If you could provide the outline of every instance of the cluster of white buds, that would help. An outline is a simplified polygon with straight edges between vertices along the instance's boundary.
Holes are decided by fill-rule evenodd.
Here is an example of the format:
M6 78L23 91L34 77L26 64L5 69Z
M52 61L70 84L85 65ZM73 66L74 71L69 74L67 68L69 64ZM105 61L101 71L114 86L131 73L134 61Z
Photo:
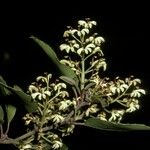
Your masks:
M67 38L66 41L66 43L60 45L60 50L64 50L68 53L73 52L81 56L84 54L89 54L99 52L102 54L103 54L101 49L100 47L102 42L104 42L104 41L103 37L97 35L97 33L94 33L92 36L91 33L90 35L92 27L97 25L96 21L91 21L89 19L85 20L79 20L78 23L78 29L75 29L71 27L70 26L68 30L64 32L64 37ZM73 39L68 39L69 37Z
M140 88L141 80L130 77L123 80L117 77L112 81L108 78L102 78L98 75L101 68L105 71L107 66L103 53L101 49L101 44L105 41L103 37L100 36L96 33L92 33L93 27L97 25L97 22L87 19L85 20L78 20L78 28L73 28L69 26L67 31L64 32L65 43L60 45L60 50L66 52L67 54L64 59L60 60L61 65L65 65L71 68L70 73L72 69L77 76L77 80L66 75L61 79L67 82L65 83L58 80L54 82L51 81L52 75L47 73L45 76L40 76L36 78L36 82L32 83L29 87L28 91L31 95L32 99L38 104L38 108L36 112L30 114L26 114L23 118L25 120L25 124L29 126L30 131L30 125L38 127L39 132L38 133L39 146L38 149L42 149L41 147L48 142L53 150L60 149L63 147L62 137L67 136L74 132L75 124L83 123L91 117L95 117L100 119L100 120L112 122L120 122L125 114L133 112L140 108L139 101L142 95L145 95L146 93L144 89ZM20 150L33 149L33 139L36 138L32 136L29 143L29 139L21 148ZM70 94L66 83L71 84L74 94L75 95ZM46 132L42 129L46 127L51 127L53 128ZM73 58L71 53L75 54Z
M38 102L38 107L37 111L33 113L29 113L24 116L23 119L24 120L26 125L29 126L28 130L30 130L30 126L36 125L37 127L41 127L38 137L40 142L41 140L43 144L44 142L43 137L49 141L50 141L52 149L60 149L63 145L62 140L58 135L53 133L53 131L49 132L47 135L48 131L47 133L42 131L42 127L48 126L52 125L57 127L63 123L69 112L73 111L71 110L76 106L75 102L70 100L69 97L69 93L68 93L66 84L57 80L54 82L51 81L52 76L51 74L47 74L44 76L40 76L36 78L36 82L32 83L29 87L29 91L28 91L33 99L33 101ZM61 126L60 130L58 127L59 132L60 132L62 137L68 135L73 132L74 126L75 125L73 125L67 124L69 125ZM28 149L32 144L32 148L34 144L31 141L31 145L27 144L22 145L22 149ZM32 137L33 141L34 137Z

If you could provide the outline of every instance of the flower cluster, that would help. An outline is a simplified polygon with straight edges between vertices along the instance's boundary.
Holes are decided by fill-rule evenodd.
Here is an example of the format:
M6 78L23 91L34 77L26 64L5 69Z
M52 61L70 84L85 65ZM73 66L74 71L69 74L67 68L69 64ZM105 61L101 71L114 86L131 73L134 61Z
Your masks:
M123 80L118 77L116 77L114 81L110 81L109 78L106 78L102 79L97 75L96 75L91 78L91 81L95 83L95 86L92 87L88 89L87 94L88 92L88 99L91 103L91 107L86 110L86 115L91 115L92 117L93 113L96 117L103 119L101 120L106 120L116 122L120 122L122 118L125 113L130 113L135 111L140 108L139 103L139 99L141 96L146 94L144 89L139 88L140 83L141 85L141 80L139 79L134 79L132 76ZM114 107L117 106L116 108Z
M36 78L36 82L32 83L29 87L29 92L34 101L38 102L38 109L35 113L26 114L23 119L25 120L25 124L29 126L29 130L33 130L30 128L36 128L37 134L27 139L26 144L23 144L24 149L32 146L32 149L34 146L33 141L36 139L38 143L36 148L40 149L44 149L47 147L47 143L53 149L59 149L63 146L62 137L70 135L74 130L76 124L84 124L87 119L94 117L104 121L115 122L120 122L125 114L133 112L140 108L139 101L140 97L145 94L145 89L140 88L141 80L132 77L126 78L123 80L117 77L112 81L106 77L101 79L100 74L101 68L104 72L107 67L106 61L103 53L101 49L101 45L104 41L103 37L100 36L96 33L92 33L92 28L98 24L94 21L89 20L91 19L84 20L79 20L77 29L69 26L67 31L64 32L65 43L60 45L60 50L66 53L64 59L60 60L60 65L66 66L74 73L77 78L75 81L70 75L64 74L66 75L59 78L66 82L61 82L58 80L52 82L52 74L47 74L44 76L40 76ZM68 83L72 86L73 92L66 88Z
M65 83L57 81L53 82L51 82L52 75L51 74L47 74L44 76L40 76L36 78L36 82L32 83L29 87L29 91L28 91L31 95L34 101L38 102L38 110L33 113L27 114L22 118L25 120L25 124L30 127L29 128L28 130L32 130L32 126L36 127L38 131L38 135L37 140L38 138L39 143L37 146L43 145L48 146L44 143L47 143L48 140L53 150L54 149L60 149L63 145L62 141L61 136L64 136L68 135L73 132L74 126L66 125L65 126L61 125L65 120L65 119L74 106L74 102L69 99L69 94L66 89L67 87ZM43 131L43 128L49 126L51 126L49 127L55 126L55 128L59 128L57 127L60 126L58 134L53 132L53 127L51 131L52 132L49 132ZM29 144L33 146L31 147L35 147L35 145L31 143L37 137L33 136ZM21 144L24 149L29 146L28 142L27 142L29 139L24 143L28 143L26 144Z
M78 23L78 29L75 29L69 26L67 31L64 32L64 36L66 39L67 43L61 44L60 46L60 50L65 50L67 53L72 52L76 53L77 54L82 57L83 54L87 54L86 55L93 53L96 53L98 50L101 54L102 52L100 47L102 42L104 42L104 41L103 37L99 36L97 36L97 33L95 33L91 35L91 29L92 29L94 25L95 27L97 23L95 21L91 21L88 19L85 20L87 21L81 20L79 20Z
M94 74L98 72L102 68L103 71L105 71L107 67L106 60L102 57L104 56L103 52L101 48L102 43L105 41L103 37L99 36L98 33L92 33L92 28L98 24L94 21L91 21L89 18L85 20L79 20L78 23L78 28L76 29L69 26L67 31L64 32L65 43L64 43L60 45L60 49L61 51L65 51L67 53L64 57L64 59L60 60L61 63L65 65L70 67L80 79L83 74L90 76L89 75L90 73ZM71 54L71 53L73 53L73 58ZM83 69L83 65L84 63L84 67ZM88 64L90 65L85 65Z

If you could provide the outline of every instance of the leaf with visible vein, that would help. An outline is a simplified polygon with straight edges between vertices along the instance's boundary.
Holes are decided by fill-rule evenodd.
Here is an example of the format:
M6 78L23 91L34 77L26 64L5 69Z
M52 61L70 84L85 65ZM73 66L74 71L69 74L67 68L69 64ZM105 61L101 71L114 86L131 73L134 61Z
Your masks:
M89 119L85 122L85 126L90 127L101 130L116 131L125 131L140 130L150 130L150 126L147 126L143 124L128 124L116 123L105 121L100 120L100 119L95 118L91 118Z
M60 63L60 62L56 54L52 48L46 43L34 36L29 37L34 40L42 49L49 57L52 61L58 68L63 75L73 79L73 81L74 79L77 85L79 81L78 82L78 78L74 71L68 66L65 65Z

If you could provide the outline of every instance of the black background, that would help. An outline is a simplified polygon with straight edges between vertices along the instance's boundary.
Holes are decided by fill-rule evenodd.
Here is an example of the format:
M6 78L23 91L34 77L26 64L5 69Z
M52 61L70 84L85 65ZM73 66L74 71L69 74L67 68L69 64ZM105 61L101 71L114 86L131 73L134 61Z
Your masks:
M108 65L107 71L105 72L106 76L113 77L117 76L124 77L132 75L142 79L143 88L146 89L147 94L141 101L141 109L125 118L124 122L139 123L150 124L150 109L149 94L150 90L149 53L149 15L148 4L143 2L119 2L106 2L105 4L101 1L84 1L86 2L71 1L62 3L54 1L50 3L43 2L27 3L14 4L8 3L4 5L1 5L0 22L0 73L10 85L17 84L26 90L28 85L39 75L41 75L45 72L57 73L57 69L52 65L48 58L40 49L29 37L33 35L37 36L51 45L57 51L58 55L62 55L59 52L58 47L63 40L62 36L67 25L75 25L79 19L90 18L98 22L96 30L100 35L104 37L106 41L103 45L103 49ZM88 149L93 145L95 150L97 145L102 146L112 146L112 148L117 148L117 140L120 146L124 146L127 148L131 146L132 148L148 144L147 140L150 138L150 132L144 132L118 133L96 131L93 129L85 129L81 128L75 131L75 135L71 136L70 145L71 149L81 149L81 147ZM92 143L89 142L92 138Z

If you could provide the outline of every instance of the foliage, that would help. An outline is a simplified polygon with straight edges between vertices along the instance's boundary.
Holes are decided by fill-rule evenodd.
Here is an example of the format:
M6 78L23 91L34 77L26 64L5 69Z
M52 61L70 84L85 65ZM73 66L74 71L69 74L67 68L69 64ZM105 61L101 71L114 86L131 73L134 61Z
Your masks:
M8 117L8 122L11 122L15 114L16 110L14 106L8 105L5 110L0 106L1 139L1 143L10 143L16 145L20 150L31 149L68 149L63 142L63 137L72 134L76 125L80 125L97 128L97 129L106 130L122 131L126 130L150 130L150 127L143 125L138 125L122 124L121 121L124 115L134 112L140 108L139 101L141 96L145 94L145 89L140 88L141 80L133 77L133 76L123 79L116 77L112 80L107 77L102 77L101 73L107 69L107 65L101 46L105 39L97 34L99 33L93 33L93 29L97 24L96 22L89 19L84 20L79 20L77 28L69 27L64 33L65 42L60 45L60 49L64 54L64 56L60 61L55 52L48 44L33 36L31 37L42 49L49 57L58 68L60 72L60 77L55 80L52 78L52 74L46 73L44 75L36 77L36 81L29 85L27 93L24 93L17 85L13 88L8 86L1 76L0 84L1 92L4 96L9 96L13 93L18 95L21 98L24 105L28 112L23 118L24 121L27 128L28 133L15 139L10 139L6 136L9 130L4 134L2 129L3 117L4 113L7 113Z

